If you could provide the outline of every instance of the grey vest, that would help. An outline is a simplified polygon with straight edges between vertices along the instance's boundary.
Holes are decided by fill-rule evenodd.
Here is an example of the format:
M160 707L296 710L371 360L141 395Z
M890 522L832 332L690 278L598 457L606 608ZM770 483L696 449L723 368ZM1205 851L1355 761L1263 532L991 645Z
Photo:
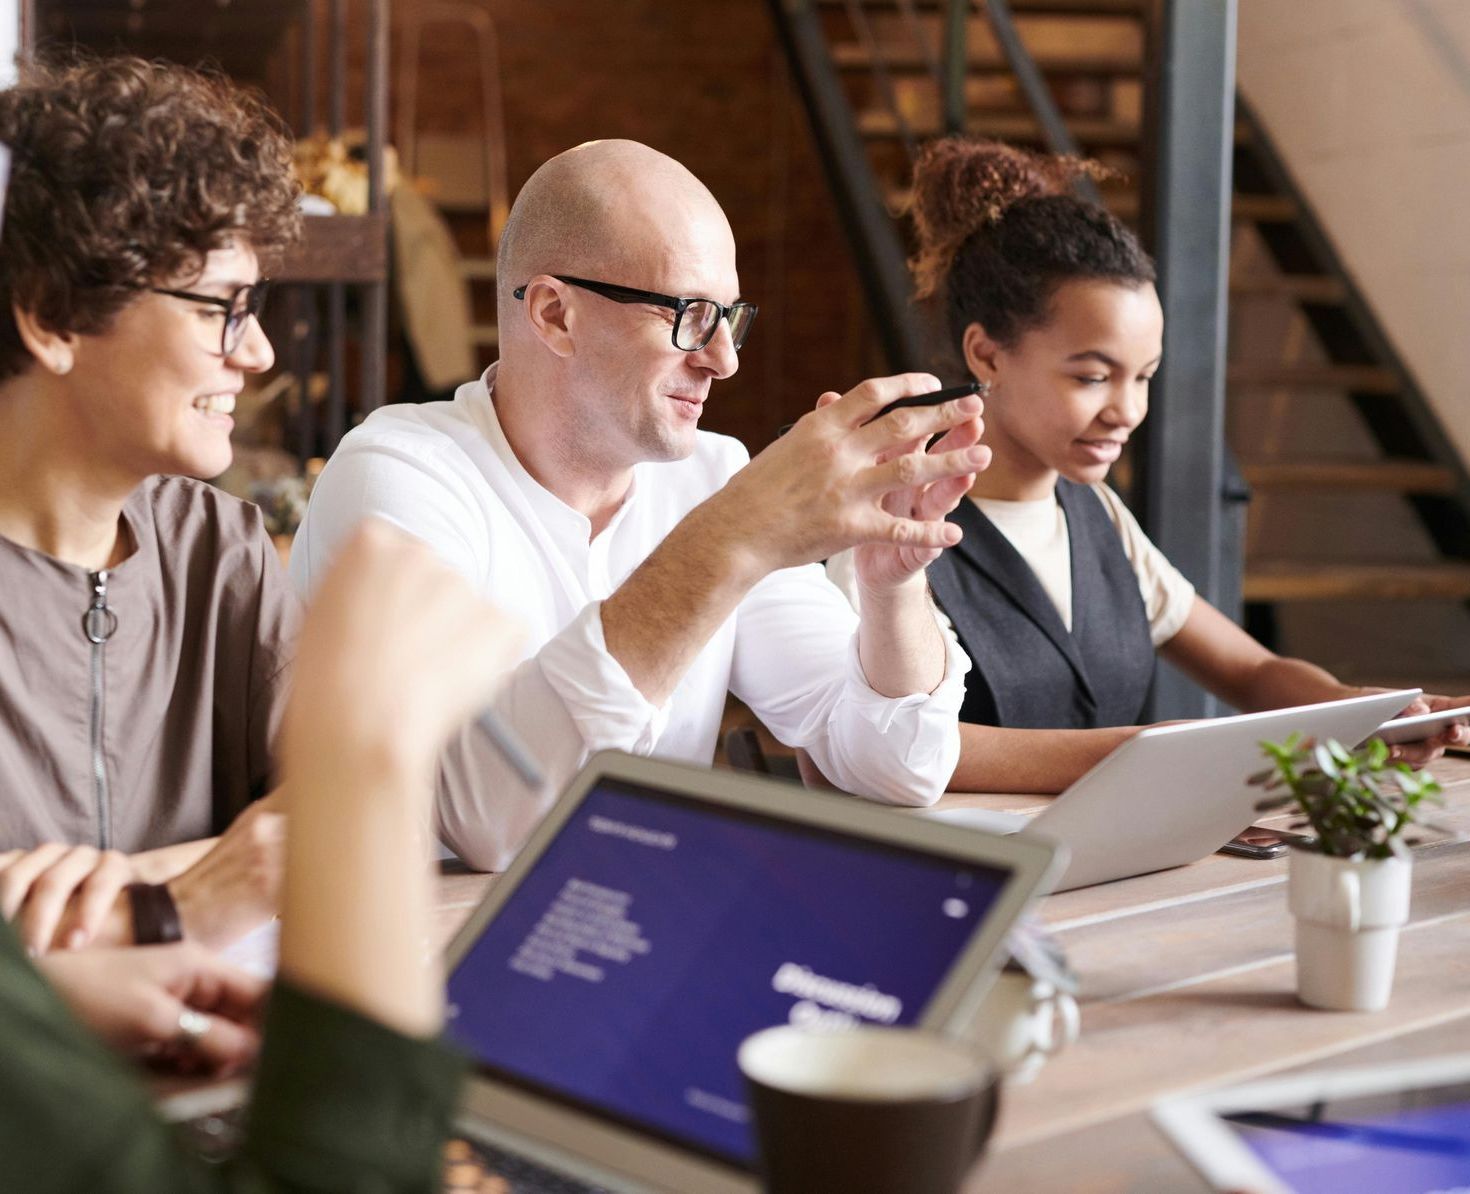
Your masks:
M1071 553L1073 629L1069 631L1031 567L973 502L965 500L948 517L963 529L964 539L928 568L928 579L937 601L950 618L971 663L961 721L1018 728L1087 728L1138 723L1152 680L1156 660L1137 577L1102 503L1088 488L1059 479L1056 494L1067 522Z

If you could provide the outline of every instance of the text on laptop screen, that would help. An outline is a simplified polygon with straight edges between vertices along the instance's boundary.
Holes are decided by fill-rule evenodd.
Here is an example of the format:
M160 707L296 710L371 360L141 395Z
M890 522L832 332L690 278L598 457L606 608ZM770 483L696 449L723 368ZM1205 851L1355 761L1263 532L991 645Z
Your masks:
M1007 870L919 849L850 839L836 833L709 804L697 804L606 779L588 794L457 966L448 983L451 1033L491 1075L742 1166L754 1164L755 1145L735 1050L746 1035L777 1023L914 1024L1010 878Z

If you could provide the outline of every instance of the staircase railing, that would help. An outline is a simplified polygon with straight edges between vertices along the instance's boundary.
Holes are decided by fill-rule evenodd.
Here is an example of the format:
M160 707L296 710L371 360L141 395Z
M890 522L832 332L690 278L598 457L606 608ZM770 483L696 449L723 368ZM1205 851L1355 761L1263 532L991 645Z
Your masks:
M1416 378L1397 351L1291 173L1263 124L1248 104L1240 100L1240 118L1248 129L1252 163L1275 193L1292 196L1297 213L1293 228L1318 270L1339 280L1342 292L1341 307L1351 331L1365 349L1364 359L1387 368L1394 377L1395 395L1349 393L1349 397L1379 446L1391 457L1427 459L1450 471L1455 480L1452 493L1412 493L1405 495L1441 555L1470 560L1470 474ZM1303 315L1318 340L1336 360L1348 359L1343 351L1344 329L1329 322L1327 314L1309 304L1303 306Z
M1068 128L1036 62L1019 36L1008 0L984 0L983 10L993 34L1029 108L1038 121L1048 148L1055 154L1080 156L1081 150ZM967 19L975 7L974 0L947 0L945 87L946 128L953 132L963 131L965 109L963 91L967 53ZM1077 191L1090 201L1101 204L1101 195L1093 182L1084 176L1075 183Z
M775 22L810 120L812 131L838 212L854 252L857 268L888 362L896 371L923 368L926 361L925 334L909 296L909 282L903 246L894 223L883 205L879 188L851 109L831 57L819 17L811 0L769 0Z

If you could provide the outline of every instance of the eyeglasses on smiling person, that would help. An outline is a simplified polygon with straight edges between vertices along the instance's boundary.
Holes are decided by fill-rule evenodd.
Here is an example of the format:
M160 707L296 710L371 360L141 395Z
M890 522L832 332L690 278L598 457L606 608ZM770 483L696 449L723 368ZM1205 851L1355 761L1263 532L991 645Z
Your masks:
M154 293L220 309L223 315L220 333L220 355L227 358L233 355L243 341L251 319L260 317L271 286L269 280L263 279L252 284L239 287L227 298L177 289L153 286L147 289Z
M755 304L741 300L727 305L710 298L680 297L573 276L556 274L551 276L564 283L581 288L618 303L655 305L673 310L675 314L671 336L673 345L686 353L704 349L713 338L722 319L728 321L733 348L738 352L748 336L759 309ZM512 291L514 299L524 300L528 282Z

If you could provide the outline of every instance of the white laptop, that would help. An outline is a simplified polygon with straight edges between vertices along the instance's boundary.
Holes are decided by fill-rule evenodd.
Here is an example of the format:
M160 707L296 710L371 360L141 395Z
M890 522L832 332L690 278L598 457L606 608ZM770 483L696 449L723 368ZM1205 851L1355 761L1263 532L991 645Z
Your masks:
M449 1032L473 1059L461 1130L489 1152L494 1168L538 1164L599 1189L728 1192L757 1190L755 1142L735 1053L745 1036L775 1023L919 1025L957 1033L973 1017L1003 956L1004 935L1060 863L1053 846L1026 836L998 837L894 815L879 806L756 777L608 753L591 760L448 949ZM563 1188L516 1168L516 1190Z
M1069 862L1052 890L1060 891L1156 871L1196 861L1213 852L1258 819L1256 806L1265 794L1244 781L1267 766L1258 744L1264 740L1280 741L1291 733L1356 744L1415 699L1419 689L1406 689L1324 703L1143 729L1098 763L1034 817L966 809L931 809L930 817L991 832L1025 827L1067 846Z
M1470 1053L1423 1061L1293 1075L1166 1100L1153 1108L1153 1120L1215 1190L1276 1194L1441 1194L1470 1189Z

